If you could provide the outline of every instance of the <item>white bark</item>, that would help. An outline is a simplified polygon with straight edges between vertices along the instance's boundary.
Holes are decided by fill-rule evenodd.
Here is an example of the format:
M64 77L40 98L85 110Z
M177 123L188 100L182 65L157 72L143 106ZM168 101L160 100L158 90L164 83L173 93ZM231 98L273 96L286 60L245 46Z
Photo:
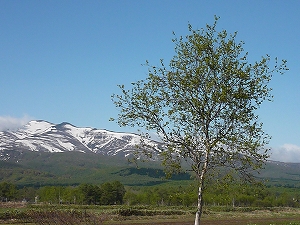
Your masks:
M195 221L194 225L200 225L200 214L197 210L196 214Z
M203 185L202 184L202 180L201 180L199 185L198 194L198 199L197 210L195 218L195 225L200 225L200 221L202 213L202 207L203 203L202 194L202 189Z
M205 156L205 161L202 167L200 176L198 177L199 179L198 197L197 212L196 211L195 221L195 225L200 225L200 220L202 215L203 201L203 197L202 199L203 194L204 182L204 177L207 171L208 163L208 155L209 155L208 151L206 151Z

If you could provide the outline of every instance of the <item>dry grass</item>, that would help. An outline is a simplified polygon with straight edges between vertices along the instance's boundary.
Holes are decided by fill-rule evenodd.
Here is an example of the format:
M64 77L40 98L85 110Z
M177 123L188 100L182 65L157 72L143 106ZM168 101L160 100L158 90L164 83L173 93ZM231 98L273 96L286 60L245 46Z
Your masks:
M189 209L167 207L161 208L149 208L145 206L133 208L124 206L115 206L107 207L95 206L91 207L85 206L64 206L60 205L44 206L29 206L18 204L10 204L0 204L0 216L1 218L0 225L6 224L25 225L114 225L125 225L129 224L140 225L145 225L149 224L158 225L182 225L193 224L194 216L193 210ZM263 209L247 208L235 208L229 209L223 208L210 208L205 210L202 221L204 225L244 225L300 225L300 208L267 208Z
M27 225L31 224L40 225L96 225L102 225L104 221L108 219L108 215L104 214L97 214L92 212L88 212L85 210L76 210L46 209L24 209L22 210L14 209L12 210L5 211L1 213L1 219L0 224L18 224Z
M300 225L300 209L290 208L270 208L272 209L259 210L255 210L251 212L214 212L212 211L203 215L202 220L202 225ZM142 217L134 216L120 218L104 222L105 225L128 225L126 224L143 225L184 225L193 224L194 220L194 215L189 214L185 215L172 215L166 216L162 215L154 216L146 216Z

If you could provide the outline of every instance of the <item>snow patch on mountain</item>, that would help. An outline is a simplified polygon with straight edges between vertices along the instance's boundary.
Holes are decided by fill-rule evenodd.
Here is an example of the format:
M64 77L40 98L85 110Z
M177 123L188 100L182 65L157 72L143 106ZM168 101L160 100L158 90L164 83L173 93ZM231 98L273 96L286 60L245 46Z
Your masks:
M72 151L76 148L75 147L72 143L66 142L64 142L58 139L57 142L58 140L59 145L64 147L66 149L70 151Z
M18 137L19 138L24 138L28 136L29 135L36 135L42 133L43 133L50 128L53 127L53 124L50 123L45 121L30 121L30 122L16 132L15 133Z

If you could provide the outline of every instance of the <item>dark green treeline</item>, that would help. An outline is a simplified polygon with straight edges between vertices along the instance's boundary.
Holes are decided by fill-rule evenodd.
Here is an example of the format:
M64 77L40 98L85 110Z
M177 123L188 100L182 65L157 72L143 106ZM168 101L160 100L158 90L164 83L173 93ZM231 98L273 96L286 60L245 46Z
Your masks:
M17 188L14 184L4 182L0 184L0 201L23 201L40 203L63 204L105 205L124 204L128 205L179 206L194 206L197 202L197 193L195 185L173 186L175 185L165 185L142 187L126 187L118 181L107 182L100 185L88 184L81 184L77 186L47 186L38 188L28 187ZM261 185L237 184L229 185L212 185L208 187L204 197L205 205L231 206L240 207L250 206L259 207L300 207L300 189L293 187L278 187L272 186L268 187Z
M14 185L6 182L0 183L0 201L20 201L33 202L37 203L44 202L55 204L95 204L102 205L123 204L123 200L125 193L125 186L118 181L114 181L112 182L107 182L100 185L86 184L81 184L78 186L46 186L38 188L28 187L18 188Z

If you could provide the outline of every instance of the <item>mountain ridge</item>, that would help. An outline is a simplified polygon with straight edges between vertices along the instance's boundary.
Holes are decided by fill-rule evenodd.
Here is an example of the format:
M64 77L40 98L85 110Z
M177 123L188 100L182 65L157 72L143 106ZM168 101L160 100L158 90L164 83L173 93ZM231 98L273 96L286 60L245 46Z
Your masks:
M54 124L44 120L32 120L20 128L15 131L0 131L0 159L5 160L4 153L8 155L11 150L23 151L26 150L48 152L66 152L70 151L91 152L98 154L116 155L121 154L125 156L132 155L135 151L139 151L141 150L137 147L141 140L140 136L132 133L116 132L88 127L77 127L72 124L67 122L63 122L59 124ZM146 140L149 150L154 154L158 153L161 143L150 140Z

